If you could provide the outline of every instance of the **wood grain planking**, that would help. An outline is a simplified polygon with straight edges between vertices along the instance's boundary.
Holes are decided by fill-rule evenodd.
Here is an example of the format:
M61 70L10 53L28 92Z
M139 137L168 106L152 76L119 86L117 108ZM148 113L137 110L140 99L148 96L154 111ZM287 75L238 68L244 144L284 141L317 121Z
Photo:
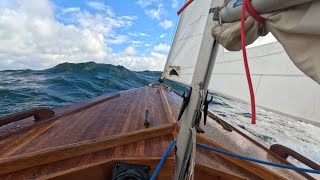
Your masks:
M194 179L209 180L215 179L228 180L235 180L233 179L240 180L244 180L249 178L241 177L240 174L231 174L228 172L223 171L216 169L214 169L208 166L199 164L196 164L195 167L195 175Z
M78 122L67 119L73 123L69 126L65 126L64 128L57 129L57 128L53 126L55 125L59 126L59 122L65 118L57 120L56 120L54 124L50 126L45 129L42 134L38 134L31 139L31 137L28 141L24 141L23 144L16 148L16 151L11 150L12 153L13 151L15 156L18 155L27 153L34 152L55 147L60 146L67 144L71 144L73 141L74 136L69 136L67 132ZM81 113L75 113L77 114L69 115L73 117L72 118L76 119L80 118L80 116L84 115ZM64 138L59 138L59 135L56 136L57 133L62 134ZM58 132L56 131L59 130Z
M138 142L120 146L116 147L114 153L113 152L113 157L124 157L126 156L131 157L142 157L146 156L151 157L161 157L164 153L166 149L169 145L173 139L172 135L168 134L169 135L160 136L155 138L147 139ZM164 148L158 148L160 144ZM173 157L173 153L169 155ZM136 153L138 152L144 152L142 153ZM158 142L159 143L154 143L154 142ZM143 146L140 145L143 144Z
M212 152L208 151L204 149L199 149L201 148L197 147L196 158L196 162L197 164L207 166L213 169L214 169L228 173L228 174L242 176L248 179L254 179L256 180L261 179L260 177L233 163L229 161L227 161L222 157Z
M144 102L149 100L148 97L149 92L147 88L141 88L139 92L139 96L140 95L137 99L137 100L135 104L133 104L133 108L131 112L131 114L129 114L127 119L126 122L128 125L126 131L131 130L135 130L140 129L145 127L143 125L139 127L138 125L139 123L144 121L144 113L146 108L145 105L146 105Z
M225 161L229 161L233 163L238 166L239 166L253 174L262 178L263 179L285 179L283 176L270 170L269 169L255 163L228 156L219 154L217 154L225 159ZM202 143L215 148L235 153L213 142L201 135L197 135L197 139L198 143ZM212 153L208 150L206 150L207 153Z
M65 111L64 113L58 113L58 116L53 118L50 120L33 125L35 126L28 127L23 130L12 135L4 138L0 141L0 145L4 143L6 144L0 148L1 155L2 157L28 152L25 150L29 147L32 147L37 150L42 149L34 145L39 145L46 148L48 147L45 142L41 141L41 137L45 137L44 134L48 134L54 125L58 124L65 117L71 118L69 117L73 115L77 116L80 113L74 113L80 110L88 109L89 108L83 105L84 103L90 107L94 105L99 104L120 96L120 94L111 94L113 95L108 94L94 99L97 99L97 101L89 101L91 100L86 101L81 105L76 105L72 106L75 107L69 111ZM60 140L70 140L73 138L64 138L54 141L50 138L42 138L46 141L47 139L50 143L55 142L64 142ZM59 129L56 133L62 134L63 129ZM66 128L71 127L69 126L65 126ZM37 143L32 143L35 141ZM54 146L56 144L51 144ZM74 119L77 119L75 116ZM25 148L23 147L28 146Z
M11 123L4 126L0 126L0 139L7 137L14 134L26 132L31 129L35 128L40 125L46 124L50 121L52 121L62 117L65 116L78 112L95 105L109 100L117 97L121 95L118 93L114 93L112 94L107 94L83 101L58 109L54 109L56 116L47 120L40 121L34 121L34 118L27 118L20 121Z
M113 112L108 110L106 113L108 113L108 119L109 119L107 123L102 129L99 136L105 137L114 134L120 133L123 125L123 123L126 118L128 113L129 113L129 109L132 104L131 105L132 97L132 93L124 93L119 101L116 102L117 106L111 104L107 105L108 107L113 106L115 108Z
M108 160L112 158L113 148L112 148L102 151L101 151L94 153L76 157L59 161L53 162L47 164L35 166L29 168L14 172L1 175L0 174L0 179L16 180L17 179L48 179L42 177L49 177L56 173L59 174L64 171L68 171L70 169L85 165L92 163L99 163L99 162Z
M265 148L257 142L252 143L252 138L247 138L247 135L238 132L241 130L236 130L236 125L233 125L233 131L231 132L226 131L226 130L209 117L208 118L208 126L202 126L205 131L204 136L213 141L217 144L238 154L275 163L286 164L285 160L278 157L269 152L269 150ZM282 169L277 167L265 166L267 168L271 170L276 173L280 174L284 177L291 179L302 179L303 177L294 171ZM311 177L306 177L309 178Z
M15 155L36 151L69 144L107 136L118 134L121 127L125 129L123 132L130 132L145 128L143 125L143 114L149 103L151 106L152 110L151 115L153 122L152 127L164 124L166 120L164 114L164 110L160 105L160 98L155 89L146 87L138 89L134 91L127 91L119 97L91 107L84 110L61 118L58 123L48 129L40 136L34 136L34 139L23 140L24 144L11 152L16 152ZM125 113L129 114L125 120L124 117ZM124 102L125 106L121 106ZM114 106L114 104L118 104L118 106Z
M32 141L49 129L57 123L59 122L59 120L55 120L57 121L54 121L50 123L46 126L45 126L34 133L26 139L18 144L18 145L12 148L8 151L4 153L3 154L4 157L6 157L10 156L14 154L22 148L27 145Z
M20 143L25 141L34 134L38 132L42 129L46 127L51 124L43 124L40 126L38 126L25 132L26 133L19 133L12 135L9 137L3 138L5 139L0 140L0 157L5 157L5 153L9 151L19 145Z
M120 135L79 143L65 146L43 151L16 156L8 158L0 159L0 173L6 173L30 167L37 165L45 164L50 162L57 161L82 155L107 149L121 145L135 142L141 140L161 136L166 134L170 134L173 129L173 125L167 125L155 128L151 128L124 135ZM13 167L12 164L16 164Z
M18 179L22 177L24 178L29 177L33 177L30 179L38 178L43 176L45 177L49 177L53 174L61 172L66 171L70 172L72 168L80 169L76 167L87 166L92 163L95 164L100 164L106 161L120 160L122 161L129 162L135 159L141 159L150 162L154 160L158 163L165 150L165 149L158 150L153 142L157 142L164 143L166 147L172 140L172 135L167 135L151 138L149 142L145 143L147 146L140 146L141 142L144 142L148 140L142 140L138 142L127 145L119 146L122 151L119 155L115 155L114 148L109 149L81 156L63 160L49 163L49 164L38 166L36 166L13 173L0 176L0 179ZM146 153L141 156L137 156L137 154L132 154L133 156L128 157L128 151L135 152L136 150L127 147L129 146L136 147L139 149L146 149ZM157 155L152 157L153 151L157 151ZM173 157L173 153L169 153L168 159ZM155 167L152 168L155 169Z
M183 99L175 93L171 91L170 92L166 91L164 91L165 96L168 101L170 108L175 119L178 119L178 117L182 103L182 101Z
M134 121L136 119L133 119L136 115L138 112L136 111L137 107L136 107L138 102L142 102L140 100L140 96L141 96L143 92L140 91L144 91L144 88L141 88L141 90L140 88L138 92L137 90L135 97L134 95L133 101L132 101L130 106L129 107L130 110L129 111L125 120L124 120L122 128L118 128L121 129L121 133L122 133L126 132L129 128L129 124L133 122L129 121L132 120ZM134 123L136 123L135 121Z
M119 158L113 158L103 161L105 162L94 163L83 165L55 173L47 175L40 176L39 179L53 179L57 180L74 179L84 180L91 179L112 179L113 162L122 162L134 164L142 164L147 165L151 167L151 175L159 162L159 158L149 157L144 158L131 158L127 159ZM172 175L172 171L169 171L173 169L173 163L174 159L172 157L168 157L160 171L156 179L170 179Z
M169 123L176 123L176 119L175 119L171 110L171 108L166 97L164 93L163 87L160 86L158 90L158 92L159 92L162 103L163 106L167 117Z

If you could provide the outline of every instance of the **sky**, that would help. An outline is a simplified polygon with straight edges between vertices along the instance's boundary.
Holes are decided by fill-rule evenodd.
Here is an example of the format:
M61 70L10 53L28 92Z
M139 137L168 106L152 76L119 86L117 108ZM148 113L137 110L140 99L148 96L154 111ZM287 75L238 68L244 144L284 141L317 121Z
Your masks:
M0 0L0 70L17 69L31 69L38 70L50 68L58 64L66 62L77 63L92 61L99 63L121 65L131 70L163 70L164 65L168 54L178 18L176 13L184 0L71 0Z

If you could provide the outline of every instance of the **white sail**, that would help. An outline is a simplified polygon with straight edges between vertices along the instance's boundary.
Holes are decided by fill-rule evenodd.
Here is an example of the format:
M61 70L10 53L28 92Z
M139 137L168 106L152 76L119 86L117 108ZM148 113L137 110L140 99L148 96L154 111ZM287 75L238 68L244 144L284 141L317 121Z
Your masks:
M320 125L320 113L319 109L320 105L320 86L314 81L297 68L288 56L288 55L279 42L275 42L253 47L247 49L252 81L255 93L256 103L258 106L278 112L297 118L304 121L308 121L314 124ZM242 100L246 102L250 102L250 98L249 94L247 81L241 51L233 52L227 51L221 48L214 69L209 86L209 90L218 92L233 98Z
M320 104L320 86L298 69L289 57L280 43L275 42L255 47L248 48L248 56L257 105L264 108L268 109L294 117L299 120L307 121L320 126L320 111L318 111ZM163 74L164 78L190 85L199 51L200 45L211 0L197 0L192 3L184 12L180 20L174 41ZM226 51L224 48L220 48L209 86L209 90L213 92L215 91L223 94L246 102L250 102L247 82L245 74L241 51L235 52Z
M189 85L191 84L192 77L194 69L199 52L202 39L204 32L209 11L211 2L211 0L195 0L184 10L181 16L177 30L175 36L174 41L171 48L164 71L163 76L167 79L173 80L179 82ZM174 73L178 73L179 76L175 76Z

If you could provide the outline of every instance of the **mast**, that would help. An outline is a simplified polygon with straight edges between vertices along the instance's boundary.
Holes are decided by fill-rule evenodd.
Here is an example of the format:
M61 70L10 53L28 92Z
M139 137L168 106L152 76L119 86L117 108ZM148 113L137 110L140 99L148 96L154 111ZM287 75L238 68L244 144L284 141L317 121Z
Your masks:
M213 13L210 11L207 18L205 30L202 39L200 49L195 68L194 74L192 78L191 87L192 91L191 92L190 100L183 113L181 119L181 124L180 129L177 140L177 154L176 158L177 166L177 176L179 180L185 178L189 167L187 166L192 166L194 164L193 159L191 156L193 150L192 150L195 146L194 142L195 134L195 123L197 114L201 112L201 110L204 100L208 85L212 72L218 50L218 43L214 39L211 34L212 27L217 23L213 21ZM218 6L219 1L212 1L210 5L211 9Z

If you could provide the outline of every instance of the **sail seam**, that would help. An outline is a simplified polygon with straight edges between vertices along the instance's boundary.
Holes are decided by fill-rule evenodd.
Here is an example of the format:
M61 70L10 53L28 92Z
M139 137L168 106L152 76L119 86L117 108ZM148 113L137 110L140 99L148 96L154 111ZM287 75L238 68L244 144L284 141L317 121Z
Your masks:
M259 58L259 59L263 57L267 57L271 55L283 54L285 52L277 52L279 53L265 54L267 55L255 56L249 58ZM226 61L220 62L215 63L217 64L221 64L225 63L232 62L242 61L244 59L237 59L233 60Z
M202 36L203 34L204 33L200 34L199 34L187 37L180 39L176 40L178 41L181 41L187 39L199 36Z

